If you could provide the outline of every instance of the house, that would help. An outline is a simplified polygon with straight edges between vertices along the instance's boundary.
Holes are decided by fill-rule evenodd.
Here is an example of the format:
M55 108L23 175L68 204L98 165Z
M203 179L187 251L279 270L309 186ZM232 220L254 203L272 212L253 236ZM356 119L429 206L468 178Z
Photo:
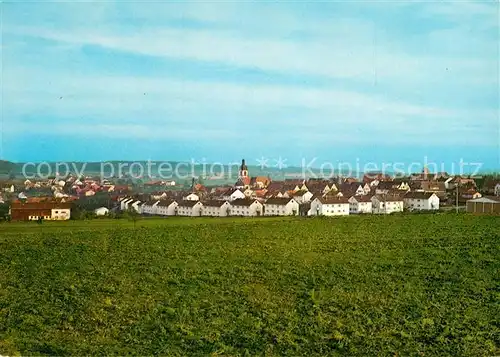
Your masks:
M167 193L165 192L157 192L159 193L155 193L151 194L151 199L154 200L161 200L167 198Z
M133 210L138 213L141 213L142 207L142 202L139 200L133 200L127 204L127 210Z
M445 182L439 181L421 181L421 186L419 190L421 190L425 192L432 192L436 193L437 196L442 195L446 193L446 187Z
M269 185L271 181L269 177L262 176L258 176L256 177L252 177L250 181L250 186L255 188L257 189L261 189L265 188Z
M347 198L341 197L331 197L327 198L321 197L316 197L311 203L311 207L308 214L313 215L333 216L340 215L349 215L349 202Z
M299 215L299 203L293 198L269 198L264 204L264 215L269 216L280 216Z
M199 201L191 200L182 200L178 203L177 210L177 215L182 216L189 216L193 217L197 216L201 216L203 204Z
M500 196L500 180L492 178L487 178L483 184L482 188L482 192L486 195L489 195Z
M381 182L390 181L394 180L391 176L382 172L368 172L364 174L362 182L364 183L368 183L372 187L377 185Z
M2 191L8 193L14 193L15 191L15 187L14 185L10 183L7 183L2 185Z
M348 199L349 203L349 210L350 214L371 213L372 213L372 204L371 197L367 196L353 196Z
M387 194L390 192L393 192L401 190L402 191L406 191L410 189L410 188L407 183L402 183L398 181L380 181L375 188L375 194L380 194L378 195Z
M120 210L124 211L128 209L128 205L129 203L134 201L134 199L130 197L126 197L120 200Z
M11 204L11 216L12 220L23 221L44 219L45 220L69 220L71 216L71 210L72 206L71 203L64 203L53 201L37 201L33 202L13 201Z
M329 182L325 180L311 179L310 178L306 184L307 190L308 191L314 193L319 193L317 194L323 195L329 192L332 188ZM334 183L332 185L337 191L337 188Z
M440 203L440 199L435 193L431 192L409 192L403 197L404 203L404 208L411 210L439 210Z
M358 195L364 195L365 193L364 185L359 183L360 182L346 182L342 184L341 184L339 188L339 190L342 194L343 197L349 197Z
M84 190L82 191L86 197L94 196L97 193L94 190L90 189L86 190Z
M164 199L159 201L156 207L156 214L166 216L173 216L177 215L178 211L178 205L177 201L169 199Z
M101 207L94 210L94 214L97 216L105 216L109 214L109 209L105 207Z
M298 204L300 204L310 202L313 196L313 194L309 191L300 190L292 194L292 196Z
M231 216L261 216L263 212L263 205L258 200L245 198L246 199L237 199L231 202Z
M157 214L157 207L160 202L159 200L149 200L151 201L146 201L142 206L141 213L144 214L149 215L153 215Z
M228 201L216 200L212 200L210 201L204 201L203 203L202 214L204 216L225 217L229 215L231 210L231 205Z
M184 197L183 200L194 201L199 201L200 199L199 195L198 195L195 193L190 193L190 194Z
M491 214L500 215L500 197L496 196L485 196L479 198L468 200L466 204L466 208L467 212L477 214Z
M473 188L466 189L465 187L464 189L459 189L458 196L458 203L463 204L470 200L482 197L481 193L478 192L478 191ZM456 202L457 196L457 194L454 190L454 194L453 196L454 202Z
M235 188L232 188L228 190L222 195L222 198L223 200L231 202L237 199L242 199L246 198L245 194L239 189Z
M402 197L395 195L375 195L371 198L372 204L372 212L376 214L389 214L395 212L402 212L404 207L404 201Z
M245 197L250 198L256 198L256 196L254 190L252 188L249 188L245 189L243 193L244 193Z

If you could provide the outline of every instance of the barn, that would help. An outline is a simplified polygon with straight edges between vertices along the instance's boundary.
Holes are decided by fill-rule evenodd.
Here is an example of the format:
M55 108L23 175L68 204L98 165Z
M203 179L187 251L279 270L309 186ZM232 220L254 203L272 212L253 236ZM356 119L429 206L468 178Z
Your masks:
M485 196L479 198L468 200L466 204L467 212L477 214L495 214L500 215L500 197L494 196Z
M30 202L14 201L11 205L11 216L12 220L24 221L41 219L52 220L66 220L70 219L71 209L71 203L65 203L49 201L35 202Z

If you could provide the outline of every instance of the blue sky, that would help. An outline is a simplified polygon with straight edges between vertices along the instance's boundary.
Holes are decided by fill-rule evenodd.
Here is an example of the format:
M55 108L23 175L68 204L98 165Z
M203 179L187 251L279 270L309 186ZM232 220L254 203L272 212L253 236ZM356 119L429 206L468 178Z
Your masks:
M114 2L68 3L67 2L2 2L2 110L3 114L1 158L15 161L116 160L188 160L192 158L228 162L244 157L253 165L254 158L283 156L291 164L316 157L320 160L403 161L423 161L424 155L437 162L456 162L460 159L483 163L486 168L500 168L498 2L258 2L214 1L155 3Z

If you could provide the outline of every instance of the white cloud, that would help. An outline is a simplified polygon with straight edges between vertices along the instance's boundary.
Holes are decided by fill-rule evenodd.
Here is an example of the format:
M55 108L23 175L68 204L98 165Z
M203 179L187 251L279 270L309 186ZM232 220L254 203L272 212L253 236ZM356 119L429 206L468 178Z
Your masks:
M295 73L343 79L351 79L366 83L373 83L377 80L406 86L417 85L428 85L429 81L438 82L463 80L466 84L468 79L491 81L490 71L495 65L495 60L480 58L450 58L446 56L423 54L417 56L406 54L396 47L385 42L382 35L377 41L373 34L360 36L355 21L351 27L341 27L323 37L307 41L290 38L267 38L244 36L229 31L164 28L149 28L118 33L106 29L63 32L41 28L9 28L13 33L52 40L75 45L95 45L114 50L155 57L221 63L237 67L254 68L288 74ZM444 71L451 63L460 77L451 76ZM353 33L347 37L348 30Z

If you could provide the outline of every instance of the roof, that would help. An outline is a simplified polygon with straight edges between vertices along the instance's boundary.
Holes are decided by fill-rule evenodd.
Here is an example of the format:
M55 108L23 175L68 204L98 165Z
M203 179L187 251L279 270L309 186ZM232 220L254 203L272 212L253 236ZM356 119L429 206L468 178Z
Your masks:
M484 196L482 197L469 200L467 201L470 202L485 202L496 203L500 203L500 197L498 196Z
M318 200L323 204L348 204L349 202L347 198L343 197L330 197L326 198L322 197L318 197Z
M236 188L230 188L222 194L225 196L230 196L236 192L239 191L241 193L243 193L240 189Z
M222 207L228 201L222 200L207 200L202 202L205 207Z
M350 197L353 198L358 202L371 202L371 200L372 196L368 196L364 195L366 196L354 196Z
M182 200L177 204L181 207L193 207L198 203L201 201L186 200Z
M142 204L145 206L152 206L158 202L160 201L157 200L149 200L145 202Z
M282 181L274 181L270 183L267 188L269 192L270 191L279 191L283 188L284 184L284 182Z
M235 186L238 187L244 187L246 185L243 179L244 178L240 178L236 181Z
M250 199L247 198L243 199L237 199L231 202L231 205L234 206L249 206L253 204L254 202L258 202L258 201L254 199Z
M251 179L250 183L253 184L257 183L261 183L265 185L268 185L270 183L270 179L268 177L264 176L257 176L255 177L251 177Z
M446 191L446 187L444 182L432 181L422 181L421 184L421 188L425 191Z
M64 203L53 201L31 202L13 201L11 204L11 210L18 210L27 209L31 210L38 209L68 209L72 207L72 203Z
M297 196L300 197L307 193L308 192L310 192L305 190L301 190L299 191L298 191L294 193L293 192L293 196Z
M160 200L157 206L160 207L167 207L171 205L172 203L176 202L175 200L171 200L165 199L167 200Z
M294 198L279 198L275 197L277 198L270 198L266 200L265 204L276 205L285 205L289 203Z
M413 199L428 199L433 195L435 195L435 193L431 192L408 192L404 197L404 198Z
M376 195L372 197L376 197L379 201L384 202L396 202L403 201L403 199L401 196L395 195Z

